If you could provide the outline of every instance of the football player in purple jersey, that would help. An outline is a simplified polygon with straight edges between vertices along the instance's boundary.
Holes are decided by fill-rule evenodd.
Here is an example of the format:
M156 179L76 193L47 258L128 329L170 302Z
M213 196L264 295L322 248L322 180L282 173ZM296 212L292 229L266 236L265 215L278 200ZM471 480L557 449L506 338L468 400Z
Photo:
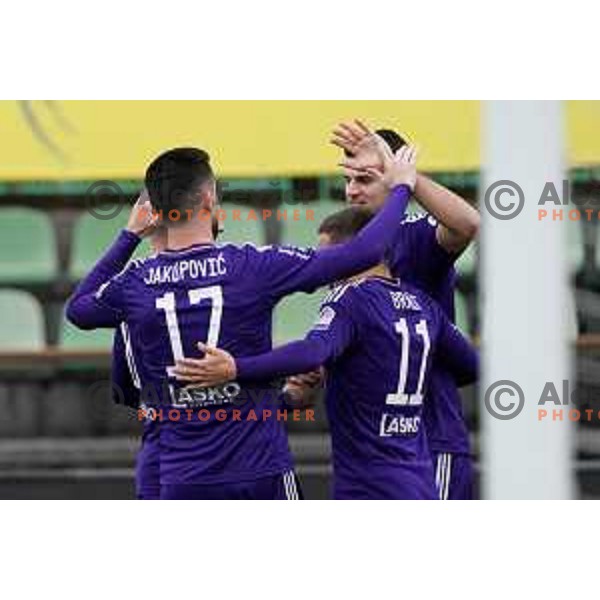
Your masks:
M165 417L159 422L161 498L299 498L284 423L280 418L281 393L278 383L269 378L247 380L207 390L180 385L172 373L176 361L187 355L195 355L197 339L202 339L210 346L221 346L235 354L255 354L270 351L272 310L283 296L298 291L312 292L320 286L364 270L380 261L399 227L415 178L415 152L409 146L399 151L388 171L392 192L378 215L360 234L345 244L317 250L285 247L215 246L209 218L216 209L215 179L206 152L189 147L167 151L152 162L146 173L146 184L154 210L170 216L163 224L167 229L167 249L154 257L133 260L119 274L106 281L106 273L129 258L139 243L139 237L125 230L75 291L67 306L67 317L79 328L116 327L125 321L137 360L137 371L142 387L142 401L156 405Z
M388 257L388 264L393 275L420 287L440 304L450 319L454 322L455 261L478 233L480 220L478 212L459 196L421 173L417 173L414 196L428 213L406 216ZM468 430L463 415L460 396L452 378L434 365L432 376L431 394L433 401L425 404L424 416L435 467L436 483L440 499L469 499L473 497L473 472ZM345 157L341 165L344 169L346 200L352 206L367 206L378 211L386 195L386 187L382 179L371 173L371 169L381 170L386 148L396 152L406 142L393 130L378 130L375 135L362 123L358 121L337 127L331 142L343 149ZM316 373L309 376L305 374L288 378L287 390L301 399L315 389Z
M388 264L392 275L419 287L439 303L450 320L454 322L455 261L478 233L480 220L478 212L459 196L418 172L413 195L428 213L406 216L388 256ZM425 404L424 417L433 456L439 499L471 499L473 495L473 473L468 430L463 416L460 395L453 380L445 370L434 365L430 391L431 401ZM378 210L387 191L381 180L368 171L374 168L381 171L385 148L381 141L394 152L406 142L392 130L379 130L376 136L360 122L337 127L332 142L342 148L346 156L342 164L345 171L347 201L352 205L366 205Z
M135 478L136 498L143 500L153 500L160 499L159 444L158 420L152 417L156 414L141 402L141 384L137 371L135 350L132 345L127 324L123 321L114 333L112 356L111 381L112 396L115 403L124 405L134 410L143 421L143 425L141 445L136 457ZM132 212L129 227L137 232L152 214L147 193L143 192ZM152 250L156 254L166 249L167 241L167 230L163 227L145 227ZM220 232L219 222L215 217L213 221L213 234L216 240ZM98 285L105 283L101 280Z
M335 499L437 499L432 459L423 420L423 409L428 400L432 364L445 369L453 378L455 385L473 382L477 378L478 358L474 349L450 321L440 306L419 289L392 277L384 262L335 286L323 302L317 323L302 341L293 342L261 355L252 357L240 355L235 358L223 350L205 347L206 356L203 360L185 359L178 362L176 373L182 381L211 386L240 379L284 376L325 366L327 374L325 399L332 440L332 454L334 470L333 495ZM325 219L319 230L322 245L341 244L356 235L372 218L372 210L352 206Z
M141 444L136 457L135 476L136 498L143 500L155 500L160 499L159 442L158 421L150 417L152 411L147 411L140 399L141 391L141 384L137 370L137 361L135 351L131 343L131 338L127 324L123 321L115 331L112 352L111 387L114 401L135 410L137 415L143 415L143 426ZM157 254L166 248L167 237L165 228L159 227L151 235L149 239L153 252ZM142 198L147 199L147 195L143 194ZM146 211L150 208L145 204Z

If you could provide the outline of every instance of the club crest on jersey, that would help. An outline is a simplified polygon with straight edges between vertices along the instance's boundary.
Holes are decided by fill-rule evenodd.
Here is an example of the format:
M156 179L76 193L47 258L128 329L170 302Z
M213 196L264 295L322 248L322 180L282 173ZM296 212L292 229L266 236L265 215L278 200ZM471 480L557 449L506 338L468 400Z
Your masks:
M318 319L313 328L315 330L324 330L328 329L331 324L336 316L336 312L331 306L326 306L321 309Z

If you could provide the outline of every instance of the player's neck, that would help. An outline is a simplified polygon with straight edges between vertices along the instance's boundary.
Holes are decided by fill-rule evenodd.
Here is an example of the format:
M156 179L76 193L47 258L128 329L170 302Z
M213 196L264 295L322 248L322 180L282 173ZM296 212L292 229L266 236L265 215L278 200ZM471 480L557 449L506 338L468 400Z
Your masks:
M167 249L176 250L187 248L194 245L201 244L214 244L214 239L211 224L206 222L190 222L177 227L169 228L168 232Z
M391 278L391 274L388 268L385 264L382 263L378 265L355 276L348 278L347 281L351 282L366 278L372 277L376 277Z

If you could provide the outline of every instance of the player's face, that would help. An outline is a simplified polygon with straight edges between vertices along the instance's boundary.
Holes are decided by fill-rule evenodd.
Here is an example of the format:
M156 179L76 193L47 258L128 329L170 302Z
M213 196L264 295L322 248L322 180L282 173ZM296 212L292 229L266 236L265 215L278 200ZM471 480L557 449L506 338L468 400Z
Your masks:
M383 183L377 178L365 173L360 173L344 169L346 201L352 205L367 206L377 211L384 203L387 195L387 191Z

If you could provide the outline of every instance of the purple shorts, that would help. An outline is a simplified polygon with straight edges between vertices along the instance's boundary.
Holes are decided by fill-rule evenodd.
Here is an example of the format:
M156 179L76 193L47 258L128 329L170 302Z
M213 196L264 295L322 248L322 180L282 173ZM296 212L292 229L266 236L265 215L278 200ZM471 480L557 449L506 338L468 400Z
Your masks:
M368 472L356 473L336 473L334 468L333 489L333 498L337 500L433 500L437 499L436 490L434 484L431 464L428 460L425 464L414 465L410 464L397 464L384 468L370 468Z
M168 500L299 500L303 498L295 473L291 470L287 472L250 481L228 484L215 485L193 484L170 484L161 486L161 499Z
M433 456L435 475L435 480L438 496L440 500L471 500L474 498L473 469L471 457L467 454L439 453L434 453Z

